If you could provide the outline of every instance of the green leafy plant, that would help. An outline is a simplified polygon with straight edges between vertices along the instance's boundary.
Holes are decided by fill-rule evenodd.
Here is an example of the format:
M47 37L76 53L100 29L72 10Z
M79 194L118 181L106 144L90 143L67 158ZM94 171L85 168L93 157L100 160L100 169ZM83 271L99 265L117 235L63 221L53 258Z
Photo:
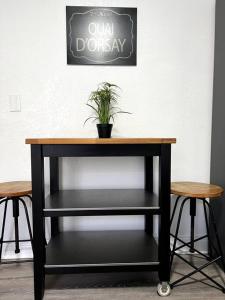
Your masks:
M125 113L130 114L129 112L123 111L117 106L119 97L118 90L120 89L117 85L108 83L109 82L104 82L100 83L97 90L92 92L91 92L87 105L94 110L94 115L91 116L85 120L84 125L88 120L93 119L93 121L98 120L100 124L109 124L111 120L114 122L114 118L116 114Z

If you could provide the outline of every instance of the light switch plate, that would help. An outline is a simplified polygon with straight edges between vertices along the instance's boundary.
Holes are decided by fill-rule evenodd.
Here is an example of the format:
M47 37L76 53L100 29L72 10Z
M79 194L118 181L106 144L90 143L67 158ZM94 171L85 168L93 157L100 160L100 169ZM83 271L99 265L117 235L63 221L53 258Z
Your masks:
M21 95L9 95L9 111L12 112L21 112Z

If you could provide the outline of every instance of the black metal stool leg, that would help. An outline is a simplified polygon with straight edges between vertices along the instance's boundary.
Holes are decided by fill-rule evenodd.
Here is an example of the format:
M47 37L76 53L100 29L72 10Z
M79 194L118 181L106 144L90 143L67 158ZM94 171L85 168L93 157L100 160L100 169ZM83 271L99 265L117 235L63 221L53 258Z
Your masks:
M3 218L2 227L0 242L0 263L1 261L2 252L3 244L4 233L5 227L6 216L7 210L8 201L7 199L5 200L0 202L1 205L4 201L5 203Z
M212 244L209 231L208 215L207 214L206 205L204 201L203 202L204 213L206 226L208 241L208 252L209 252L208 254L209 258L212 258Z
M219 253L220 257L221 255L221 260L224 272L225 272L225 261L222 248L220 241L219 236L217 229L217 228L214 215L212 208L209 202L205 200L203 200L206 205L208 206L210 215L211 217L212 222L215 234L218 247Z
M174 238L173 249L171 253L171 265L172 267L173 256L175 255L181 259L195 270L188 273L170 284L172 288L187 278L197 273L201 273L203 275L212 282L225 293L225 287L205 273L203 269L216 262L221 260L225 272L225 262L219 237L212 208L208 201L204 198L198 198L203 201L203 205L207 230L207 234L197 239L194 238L194 222L196 214L196 198L186 198L182 203L180 209L177 225L176 231L175 235L171 234ZM189 243L184 242L178 238L179 229L182 215L183 208L186 200L190 199L190 205L191 227L191 238ZM209 260L208 262L199 267L195 266L195 265L184 258L178 253L177 254L176 250L180 249L185 246L185 245L190 248L190 252L196 252L202 255ZM202 254L196 249L194 247L195 242L202 239L208 237L209 241L209 251L211 252L213 248L217 256L212 259L206 255ZM219 249L216 249L215 245L211 242L211 238L209 235L209 226L207 212L206 207L208 207L209 213L211 217L216 239L217 244ZM183 244L176 248L176 242L179 241ZM174 211L172 215L174 217Z
M178 196L176 199L175 203L171 217L170 221L170 225L171 227L174 218L177 206L178 202L181 197L182 196Z
M18 225L19 209L19 203L17 198L13 199L12 198L13 209L13 213L15 228L15 253L20 253L19 244L19 230Z
M18 199L23 205L25 211L26 217L28 228L30 239L32 247L33 250L33 243L32 232L30 223L29 216L27 208L25 201L21 198L18 198Z
M191 224L191 243L190 252L193 253L195 252L194 247L194 238L195 224L196 208L196 198L190 198L190 208Z
M212 282L224 292L225 292L225 290L223 286L208 275L203 271L202 270L208 266L216 262L219 258L217 258L199 267L197 267L181 256L182 255L177 254L178 257L185 262L190 266L195 269L195 270L185 275L172 283L171 284L171 288L172 288L179 283L195 274L199 272L200 273Z
M174 237L174 241L173 246L171 253L170 263L170 267L172 267L173 260L176 247L177 239L179 231L181 219L184 206L184 205L187 201L187 200L191 199L188 197L186 198L182 201L182 202L179 213L177 225L176 230Z

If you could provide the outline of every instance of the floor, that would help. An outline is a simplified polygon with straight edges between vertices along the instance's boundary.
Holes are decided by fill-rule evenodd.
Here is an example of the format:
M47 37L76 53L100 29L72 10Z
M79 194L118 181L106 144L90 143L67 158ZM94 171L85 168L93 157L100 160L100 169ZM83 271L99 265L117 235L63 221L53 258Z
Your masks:
M147 300L160 299L156 292L156 286L158 282L157 275L152 273L122 274L96 274L53 276L47 276L46 283L45 300L66 300L70 299L79 300ZM0 264L0 300L33 300L33 288L32 263L22 263ZM168 299L171 300L212 300L225 300L225 294L210 285L209 281L205 279L200 275L195 275L193 279L188 279L181 285L174 288ZM172 281L191 270L190 267L185 264L177 258L174 262L174 267ZM225 275L215 266L211 266L207 268L207 274L225 284ZM202 263L201 258L185 255L192 258L198 265Z

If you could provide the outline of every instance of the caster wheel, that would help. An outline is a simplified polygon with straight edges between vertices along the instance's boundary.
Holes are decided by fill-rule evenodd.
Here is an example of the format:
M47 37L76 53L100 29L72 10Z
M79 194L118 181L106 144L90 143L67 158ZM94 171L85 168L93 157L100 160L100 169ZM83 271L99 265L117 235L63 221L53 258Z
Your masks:
M164 297L169 296L171 292L171 288L169 284L166 282L164 283L159 283L157 287L157 292L159 296Z

